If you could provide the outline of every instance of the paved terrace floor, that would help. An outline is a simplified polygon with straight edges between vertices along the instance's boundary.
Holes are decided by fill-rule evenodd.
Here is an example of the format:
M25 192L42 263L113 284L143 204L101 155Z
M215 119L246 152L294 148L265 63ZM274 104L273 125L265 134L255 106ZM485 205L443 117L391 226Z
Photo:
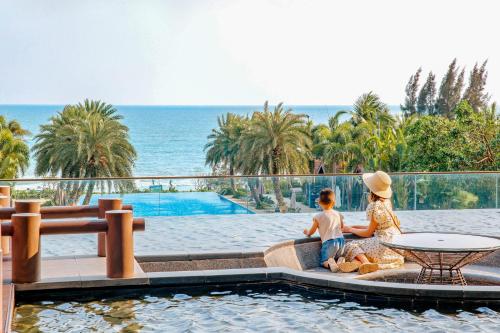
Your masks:
M264 214L230 215L182 216L174 217L147 217L146 222L146 231L135 233L135 251L136 255L159 254L173 252L192 252L263 249L283 240L303 238L302 230L310 225L312 213L301 213L299 214ZM429 211L402 211L398 212L404 231L432 231L469 233L500 236L500 209L486 209L482 210L451 210ZM42 248L44 256L89 255L96 253L96 235L59 235L55 236L42 236ZM347 224L367 224L364 212L344 213Z

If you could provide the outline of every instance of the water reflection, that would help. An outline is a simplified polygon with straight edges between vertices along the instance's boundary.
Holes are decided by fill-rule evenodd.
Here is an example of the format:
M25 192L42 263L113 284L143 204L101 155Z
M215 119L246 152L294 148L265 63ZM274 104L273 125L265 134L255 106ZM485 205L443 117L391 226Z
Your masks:
M500 313L486 307L478 308L472 311L459 310L446 313L431 309L419 312L401 309L367 306L330 297L318 297L314 295L298 293L293 290L277 288L271 291L265 291L249 289L237 292L231 291L220 291L201 294L196 292L174 293L163 291L126 297L107 298L99 301L59 302L39 302L17 306L13 332L203 332L238 331L261 332L269 331L362 332L369 330L371 332L426 332L433 331L452 332L475 331L497 332L500 322Z

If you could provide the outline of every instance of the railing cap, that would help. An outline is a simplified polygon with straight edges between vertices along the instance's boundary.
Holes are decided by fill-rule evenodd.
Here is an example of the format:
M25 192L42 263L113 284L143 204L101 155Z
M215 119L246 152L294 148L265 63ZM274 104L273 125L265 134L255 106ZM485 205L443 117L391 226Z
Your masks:
M129 214L130 212L130 214L134 213L130 210L109 210L111 211L106 211L106 214Z
M166 176L142 176L120 177L107 177L85 178L59 178L55 177L39 178L28 178L6 179L2 179L2 182L11 182L15 183L30 182L48 182L71 181L104 181L115 180L119 181L138 180L163 180L190 179L217 179L232 178L236 179L253 178L289 177L321 177L344 176L353 176L360 177L362 173L328 173L324 174L288 174L266 175L226 175L222 176L206 175L200 175ZM496 170L497 171L471 171L437 172L389 172L390 175L411 175L415 176L422 175L464 175L471 174L479 175L484 174L499 175L500 171Z
M16 213L11 215L13 216L11 217L23 217L40 216L41 218L41 214L39 213Z

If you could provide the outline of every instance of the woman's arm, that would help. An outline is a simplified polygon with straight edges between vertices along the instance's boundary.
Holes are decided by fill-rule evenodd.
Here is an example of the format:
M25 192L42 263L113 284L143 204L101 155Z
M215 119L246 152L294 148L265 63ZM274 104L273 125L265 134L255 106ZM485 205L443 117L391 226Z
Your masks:
M304 229L303 233L308 237L312 236L316 231L318 228L318 223L314 218L313 221L311 228L309 230L307 229L308 228Z
M360 237L371 237L374 233L376 229L377 225L377 223L373 217L373 215L370 221L370 224L366 227L362 229L360 228L350 228L350 232Z

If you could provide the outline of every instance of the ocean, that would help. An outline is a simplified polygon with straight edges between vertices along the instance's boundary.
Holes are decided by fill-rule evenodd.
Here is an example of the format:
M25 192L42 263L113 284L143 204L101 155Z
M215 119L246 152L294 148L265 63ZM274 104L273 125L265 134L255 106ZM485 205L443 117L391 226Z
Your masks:
M138 154L134 172L134 176L187 175L201 175L210 173L210 168L205 165L205 154L203 150L212 128L217 127L217 117L228 112L245 115L257 110L261 110L262 106L116 106L119 113L124 117L123 121L129 128L130 138ZM6 116L8 120L16 119L33 134L27 139L30 147L34 144L33 136L39 132L39 126L48 122L51 116L62 110L63 105L0 105L0 115ZM297 113L306 113L315 124L324 123L339 110L349 110L352 106L332 105L324 106L289 106ZM34 161L32 160L29 169L23 177L29 178L34 176ZM398 112L400 107L392 106L390 111Z

